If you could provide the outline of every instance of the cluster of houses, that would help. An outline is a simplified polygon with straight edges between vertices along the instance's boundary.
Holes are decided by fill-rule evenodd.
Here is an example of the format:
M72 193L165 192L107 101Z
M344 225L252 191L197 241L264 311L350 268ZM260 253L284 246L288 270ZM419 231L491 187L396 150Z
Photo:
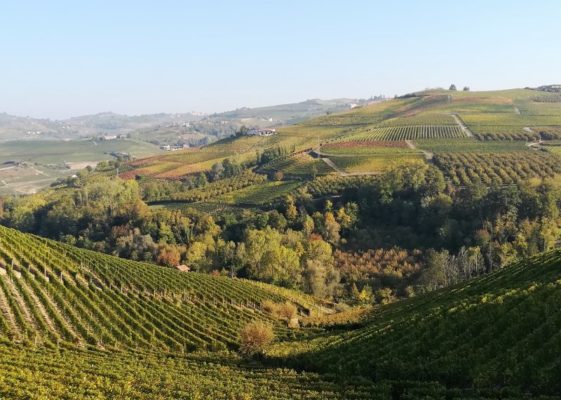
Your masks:
M161 145L160 148L161 150L168 151L175 151L183 149L190 148L190 145L188 144L179 144L171 145L167 144L165 145Z
M266 128L262 129L250 129L246 132L245 136L272 136L276 134L276 129Z
M99 140L106 141L108 141L120 139L127 139L128 136L126 134L112 135L106 135L108 134L101 136L100 135Z

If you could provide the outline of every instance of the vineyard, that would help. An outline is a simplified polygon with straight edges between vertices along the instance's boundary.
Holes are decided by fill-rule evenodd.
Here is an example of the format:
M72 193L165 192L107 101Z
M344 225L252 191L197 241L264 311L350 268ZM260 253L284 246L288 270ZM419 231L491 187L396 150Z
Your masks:
M30 349L26 347L1 344L0 349L0 398L29 399L66 399L71 400L94 399L186 399L242 399L246 400L337 399L386 399L390 391L390 385L374 385L363 380L346 383L314 373L296 371L284 368L260 368L246 364L236 357L223 354L159 355L119 352L112 353L95 350L62 350L46 348Z
M500 113L484 113L462 114L461 116L464 121L469 127L477 138L481 140L519 140L530 141L540 139L539 132L550 130L552 138L559 138L557 129L561 124L561 118L559 114L555 115L540 115L543 110L544 105L540 105L538 109L535 105L527 105L528 113L534 114ZM519 106L524 109L524 106Z
M417 94L357 107L350 110L318 117L290 126L278 127L277 134L269 137L247 136L231 137L198 149L189 149L131 162L122 172L121 177L131 179L141 175L165 179L179 179L188 175L210 170L214 164L228 158L238 163L255 162L256 156L271 148L281 148L287 151L287 155L261 168L263 172L281 171L290 179L304 179L334 172L324 163L305 154L305 150L321 148L322 153L331 156L373 155L370 160L335 159L331 161L346 173L375 173L384 169L386 162L381 155L391 156L399 152L414 154L416 149L404 146L404 141L410 141L409 145L432 153L451 152L469 152L490 153L523 150L524 142L561 139L561 103L557 102L558 94L539 93L533 90L513 90L482 92L428 90ZM459 118L470 129L466 132L455 119ZM204 201L205 195L195 194ZM393 147L388 142L398 142ZM494 141L503 144L496 147ZM468 137L470 131L474 138Z
M478 182L488 185L493 184L510 184L533 178L541 178L552 177L556 174L561 173L561 163L559 158L555 155L543 152L527 152L510 152L481 154L477 153L444 153L435 155L434 162L455 185L465 185Z
M466 135L458 125L405 125L403 126L375 127L354 133L347 138L350 140L368 140L391 141L426 139L444 139L463 138L467 137Z
M401 383L401 389L406 391L412 381L442 382L433 386L427 398L526 398L526 392L533 396L548 395L558 398L561 391L561 362L558 356L561 349L561 315L558 311L561 304L561 255L558 250L507 267L490 274L447 289L439 290L380 308L372 317L366 327L309 341L303 346L296 342L280 344L270 352L283 359L298 357L297 365L318 370L375 377L378 382L388 378Z
M313 175L326 175L334 172L331 168L324 163L321 159L315 158L307 153L301 153L290 156L277 160L271 162L261 168L265 172L282 171L285 176L304 177L309 177Z
M353 155L397 154L406 153L416 153L418 152L410 148L406 141L381 141L362 139L363 140L358 140L335 142L326 144L321 147L321 153L326 156Z
M380 173L397 166L424 163L424 159L422 155L418 154L398 153L396 154L388 153L386 154L381 154L357 156L344 156L330 157L337 167L348 173L369 173L373 174Z
M305 184L306 189L313 197L321 197L329 195L340 195L344 190L353 189L357 189L361 187L370 185L374 181L375 177L366 175L362 176L349 176L331 175L329 176L319 177Z
M174 192L169 198L161 199L163 198L153 199L158 201L167 200L165 201L185 202L190 203L211 200L218 196L237 191L253 185L266 183L267 179L266 176L248 171L234 177L221 179L217 181L209 183L202 187L180 192Z
M419 149L426 150L435 153L464 152L487 153L510 152L525 152L529 149L523 141L482 141L471 138L472 139L451 139L447 140L433 139L428 139L416 140L415 143Z
M65 343L81 347L173 351L184 353L199 349L216 350L236 347L238 333L243 324L256 319L273 322L279 338L295 334L260 310L260 302L264 300L283 301L287 298L272 291L233 279L179 271L121 259L75 248L0 227L0 337L13 341L56 346Z
M291 192L301 185L301 182L287 181L275 181L250 186L240 190L231 192L217 197L212 201L215 203L222 204L247 205L260 206L269 204L282 197L282 196Z
M385 127L406 126L447 126L445 125L456 126L457 124L454 118L448 114L441 114L425 112L412 115L407 115L400 117L387 119L378 125Z

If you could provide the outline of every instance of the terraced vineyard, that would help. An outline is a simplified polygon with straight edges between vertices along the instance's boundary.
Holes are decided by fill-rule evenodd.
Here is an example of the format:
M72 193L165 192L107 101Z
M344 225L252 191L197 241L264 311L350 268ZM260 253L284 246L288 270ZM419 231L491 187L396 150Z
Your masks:
M75 248L17 232L0 226L0 337L11 341L50 345L65 343L86 347L173 351L183 353L199 349L213 350L235 348L238 342L238 332L245 323L252 320L265 320L273 323L280 337L295 334L260 310L260 303L264 300L283 301L287 299L274 291L237 280L194 273L181 273L174 270L121 259Z
M558 399L561 392L561 362L559 355L561 348L561 252L555 251L501 269L491 274L461 284L380 308L364 328L320 338L301 346L297 343L281 343L271 353L281 358L299 356L298 366L343 374L368 376L378 381L393 379L395 390L416 399L418 394L411 393L412 382L438 382L425 392L426 398L527 398L531 396L548 395Z
M510 184L533 178L542 178L551 177L561 173L561 159L555 155L548 153L528 151L524 152L482 153L447 153L437 154L434 159L435 163L455 185L464 185L479 182L489 185L494 183L499 184Z

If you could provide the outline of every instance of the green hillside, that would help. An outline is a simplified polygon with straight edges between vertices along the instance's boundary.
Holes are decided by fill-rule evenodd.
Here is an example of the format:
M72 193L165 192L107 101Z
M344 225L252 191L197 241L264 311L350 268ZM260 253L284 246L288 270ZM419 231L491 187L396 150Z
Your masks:
M311 334L316 330L291 330L282 322L262 310L261 301L292 302L304 313L315 307L314 301L305 295L263 284L190 272L186 273L149 264L129 261L71 247L0 226L0 382L0 398L29 399L97 399L101 398L170 399L370 399L382 390L369 382L352 382L351 386L315 373L302 373L282 368L267 368L244 361L228 350L237 349L239 329L249 321L264 320L272 324L279 341Z
M127 166L121 176L127 179L138 177L178 180L205 173L215 180L214 168L227 160L271 177L277 171L283 172L284 180L312 181L318 177L331 174L347 177L355 175L378 175L400 165L417 165L421 163L434 163L441 170L452 185L459 186L479 181L506 184L533 177L552 177L560 172L549 166L560 163L558 141L561 137L561 105L556 94L527 89L478 92L438 90L422 91L390 100L368 104L346 111L313 118L294 125L281 127L271 136L242 136L225 139L207 146L135 161ZM549 167L536 171L518 171L516 164L534 158L530 153L541 152L540 163ZM495 154L501 152L504 159L495 161Z
M559 356L561 349L561 252L553 251L504 268L496 272L462 284L380 308L366 325L359 329L327 336L301 344L280 344L272 353L278 355L284 353L299 359L299 365L321 371L363 376L378 382L388 380L418 382L439 382L434 393L444 394L446 388L466 393L478 388L480 397L485 393L492 397L501 395L508 397L507 393L561 394L561 360Z
M174 270L93 253L0 227L0 369L0 397L25 399L54 398L300 399L447 398L526 398L539 395L559 398L560 359L561 252L550 252L462 284L375 309L361 324L340 322L334 330L302 328L290 331L284 322L273 319L259 307L260 300L292 301L303 311L315 307L310 297L262 284ZM247 362L226 349L237 349L237 331L244 322L257 319L270 321L278 336L263 362Z
M239 330L246 322L254 320L266 320L274 324L278 337L294 336L294 332L261 310L261 302L267 300L282 302L290 300L304 309L312 305L305 297L286 291L282 293L275 287L258 286L251 282L195 273L183 273L173 269L121 259L75 248L22 233L0 226L0 333L3 338L16 342L28 342L52 346L65 343L86 347L168 351L183 353L196 350L220 350L237 348Z

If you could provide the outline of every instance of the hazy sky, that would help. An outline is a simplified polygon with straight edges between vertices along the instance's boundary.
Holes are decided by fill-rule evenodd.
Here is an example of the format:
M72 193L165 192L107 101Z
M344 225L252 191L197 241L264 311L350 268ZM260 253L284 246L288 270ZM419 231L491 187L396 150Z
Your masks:
M393 95L434 86L468 85L475 89L519 87L561 82L561 1L471 0L316 1L312 0L244 1L117 1L9 1L5 0L0 6L0 111L20 115L57 118L106 111L133 114L162 112L219 111L245 106L271 105L314 98L363 97L379 94Z

